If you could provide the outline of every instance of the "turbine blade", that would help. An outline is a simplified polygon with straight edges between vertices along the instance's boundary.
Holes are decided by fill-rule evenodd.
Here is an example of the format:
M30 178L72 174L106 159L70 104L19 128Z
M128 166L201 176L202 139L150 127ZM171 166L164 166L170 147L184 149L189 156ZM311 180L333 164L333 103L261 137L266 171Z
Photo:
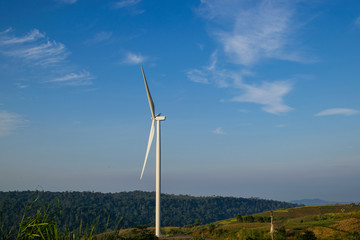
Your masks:
M149 153L153 139L154 135L155 124L155 120L153 118L152 122L149 138L146 152L145 159L142 170L140 178L141 180L142 178L144 171L147 161Z
M155 119L155 109L153 101L149 90L145 75L142 64L141 66L142 72L144 80L147 93L149 104L153 119L154 117Z

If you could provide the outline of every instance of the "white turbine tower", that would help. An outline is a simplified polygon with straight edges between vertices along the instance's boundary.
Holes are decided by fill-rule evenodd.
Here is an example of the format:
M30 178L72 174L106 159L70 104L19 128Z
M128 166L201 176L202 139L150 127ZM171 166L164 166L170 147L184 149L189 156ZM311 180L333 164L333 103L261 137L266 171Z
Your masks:
M160 205L161 183L161 144L160 125L160 121L164 121L166 117L159 114L155 115L155 109L153 101L148 87L144 71L142 65L141 66L142 72L146 89L147 95L152 116L152 121L150 133L144 162L141 174L140 179L142 179L148 156L154 135L155 120L157 124L157 128L156 155L156 211L155 230L156 237L160 237Z

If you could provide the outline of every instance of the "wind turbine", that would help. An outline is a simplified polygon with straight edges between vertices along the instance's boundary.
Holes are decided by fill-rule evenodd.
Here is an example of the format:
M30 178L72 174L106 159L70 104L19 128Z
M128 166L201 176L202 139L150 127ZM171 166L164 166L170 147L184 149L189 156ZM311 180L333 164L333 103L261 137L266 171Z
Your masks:
M155 230L156 237L160 237L160 205L161 183L161 143L160 126L160 122L165 120L167 118L164 116L160 116L160 113L155 116L155 109L153 101L149 90L144 71L141 64L141 68L144 80L146 90L150 108L152 116L152 121L150 133L144 162L140 178L141 180L142 178L147 161L148 156L154 135L155 120L157 124L156 157L156 211Z

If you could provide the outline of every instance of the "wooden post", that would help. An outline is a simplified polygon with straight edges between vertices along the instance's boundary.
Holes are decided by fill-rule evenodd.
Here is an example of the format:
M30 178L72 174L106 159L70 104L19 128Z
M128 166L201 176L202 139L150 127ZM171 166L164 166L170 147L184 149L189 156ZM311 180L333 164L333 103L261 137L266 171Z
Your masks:
M270 231L271 235L271 239L274 240L274 232L273 217L273 211L270 211L271 223Z

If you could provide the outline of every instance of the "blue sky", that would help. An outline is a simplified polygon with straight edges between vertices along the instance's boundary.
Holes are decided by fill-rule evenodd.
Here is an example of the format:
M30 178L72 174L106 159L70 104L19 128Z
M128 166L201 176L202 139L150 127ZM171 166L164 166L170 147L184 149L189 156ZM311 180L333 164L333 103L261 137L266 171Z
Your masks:
M143 179L139 180L151 123L151 117L140 67L143 63L157 112L168 117L162 125L162 192L180 194L255 197L280 200L315 198L337 201L360 201L358 188L360 164L360 105L360 2L356 0L277 1L273 0L213 1L157 1L135 0L108 1L88 0L2 0L0 7L0 190L92 191L111 192L138 190L154 191L155 187L155 153L153 145Z

